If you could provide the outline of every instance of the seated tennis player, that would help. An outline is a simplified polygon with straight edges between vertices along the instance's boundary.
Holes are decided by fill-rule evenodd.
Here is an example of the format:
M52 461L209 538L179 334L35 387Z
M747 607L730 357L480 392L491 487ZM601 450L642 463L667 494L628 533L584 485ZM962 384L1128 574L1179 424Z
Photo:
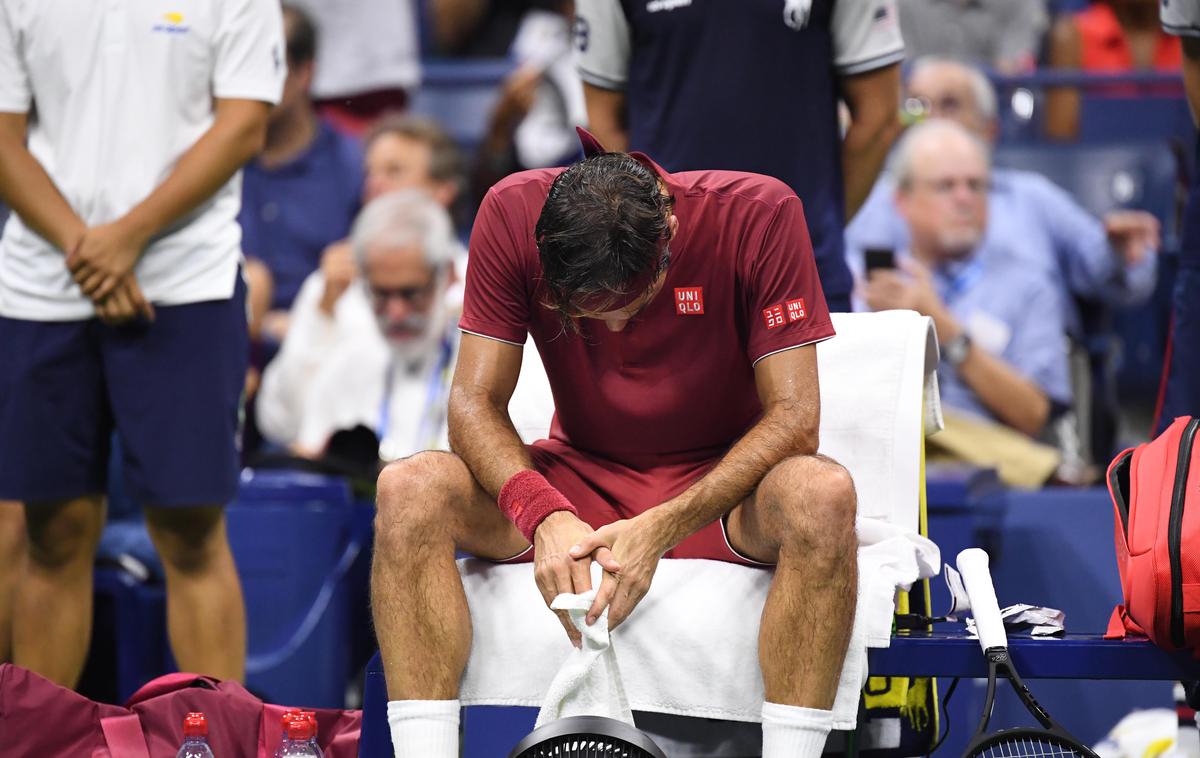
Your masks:
M760 658L766 697L763 710L764 758L818 757L832 724L831 710L852 624L856 592L855 491L846 469L817 452L820 406L815 343L834 336L799 199L782 182L764 176L719 170L669 174L642 154L605 153L583 132L586 158L568 168L518 172L490 189L472 231L459 356L449 400L450 452L425 452L388 466L379 479L372 606L389 689L388 717L398 758L453 758L458 755L459 683L467 662L473 630L455 559L455 548L498 562L534 561L537 586L545 599L590 589L589 564L594 558L605 570L588 623L607 609L610 629L629 617L650 586L660 558L705 558L776 569L761 623ZM558 409L549 439L523 445L507 415L527 333L537 342ZM564 615L563 627L578 645L577 633Z

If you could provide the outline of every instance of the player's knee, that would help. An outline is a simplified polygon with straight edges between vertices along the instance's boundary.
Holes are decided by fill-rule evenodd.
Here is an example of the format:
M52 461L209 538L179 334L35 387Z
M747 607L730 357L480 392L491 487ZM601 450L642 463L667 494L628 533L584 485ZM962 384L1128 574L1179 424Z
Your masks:
M767 495L772 502L784 541L803 543L807 549L843 551L853 541L856 510L856 495L852 478L845 468L825 455L789 457L773 469L763 483L768 489Z
M376 542L405 544L412 533L428 533L429 529L447 521L447 499L443 496L452 489L455 472L452 467L457 462L452 455L434 452L424 452L390 464L380 474L377 485L377 507L375 524Z
M188 574L203 574L229 551L223 508L216 506L177 508L148 508L146 514L146 522L149 534L167 570Z
M83 562L90 565L103 528L103 510L98 504L93 507L75 503L65 506L51 505L30 507L27 512L27 530L30 560L40 567L52 570L62 568L74 562Z

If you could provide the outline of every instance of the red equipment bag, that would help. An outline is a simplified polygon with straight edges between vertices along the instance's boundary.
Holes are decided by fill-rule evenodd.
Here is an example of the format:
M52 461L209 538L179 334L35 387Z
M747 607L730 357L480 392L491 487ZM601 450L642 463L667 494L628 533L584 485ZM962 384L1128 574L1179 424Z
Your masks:
M1115 511L1115 544L1124 602L1113 610L1106 638L1122 638L1128 634L1145 635L1165 650L1190 649L1200 658L1200 447L1198 418L1179 417L1156 439L1121 452L1108 467L1107 480Z
M0 750L6 758L44 758L54 756L77 758L173 758L183 740L183 719L191 711L205 712L209 725L209 743L218 758L272 758L282 738L281 718L287 708L263 703L237 683L187 673L171 674L153 680L132 695L125 707L97 703L21 667L0 663ZM328 758L357 758L362 712L314 708L319 727L318 740Z

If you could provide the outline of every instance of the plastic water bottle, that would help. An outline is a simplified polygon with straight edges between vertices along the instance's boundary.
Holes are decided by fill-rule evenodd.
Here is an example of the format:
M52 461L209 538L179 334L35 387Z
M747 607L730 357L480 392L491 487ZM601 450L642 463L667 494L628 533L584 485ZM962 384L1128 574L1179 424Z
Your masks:
M273 755L273 758L281 758L283 755L283 751L289 740L289 727L292 721L301 717L301 711L294 708L290 708L284 712L281 718L281 738L280 745Z
M175 758L214 758L214 754L208 744L208 727L207 720L204 714L200 712L187 713L183 723L184 741Z
M294 718L288 725L287 736L276 755L280 758L320 758L321 754L315 743L315 720L311 721L306 717L302 715L298 718Z
M312 747L317 758L324 758L324 754L320 747L317 737L319 731L315 711L301 711L301 715L307 719L311 724L313 732L313 736L310 741Z

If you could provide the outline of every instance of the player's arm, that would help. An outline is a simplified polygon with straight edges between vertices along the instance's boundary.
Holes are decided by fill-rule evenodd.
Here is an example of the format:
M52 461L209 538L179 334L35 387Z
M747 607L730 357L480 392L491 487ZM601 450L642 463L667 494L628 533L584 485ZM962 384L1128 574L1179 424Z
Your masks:
M815 453L817 449L820 407L815 345L806 345L768 355L755 365L756 384L764 414L713 468L682 494L627 521L600 528L593 536L571 551L577 557L601 545L611 545L615 559L620 563L619 579L607 573L587 618L592 624L605 606L609 605L609 628L621 624L648 590L660 556L688 536L722 516L748 497L772 468L789 456Z
M504 496L524 501L527 506L567 499L534 471L531 459L508 414L508 405L519 377L523 351L522 347L497 340L463 333L449 399L448 424L451 449L465 462L480 486L500 502L504 488L518 487L516 494ZM547 606L558 594L585 592L591 588L590 568L591 556L573 557L568 554L569 548L594 531L570 510L555 510L534 527L533 538L536 582ZM620 566L606 548L596 552L595 559L612 572ZM560 611L559 619L573 644L579 644L579 634L565 614Z
M626 102L626 96L624 90L610 90L585 82L583 86L586 101L589 129L605 148L611 151L624 152L628 151L628 136Z
M889 151L901 128L899 117L901 80L899 62L884 67L841 77L842 96L850 115L850 123L843 140L842 149L846 218L851 219L868 197L885 163Z
M86 229L86 225L62 195L42 166L26 147L27 113L0 113L0 197L29 227L60 250L69 251L76 245Z
M87 230L78 246L68 255L68 265L84 293L95 300L105 298L120 279L134 267L150 239L197 208L223 186L245 162L262 150L271 104L255 100L239 99L216 99L214 123L180 158L166 179L141 202L116 221Z
M1183 54L1183 62L1182 69L1185 91L1193 121L1193 123L1200 124L1200 37L1192 36L1185 36L1181 38Z
M479 484L493 497L497 497L504 483L515 474L533 468L531 459L508 415L508 406L519 375L523 351L520 346L464 332L461 343L449 398L448 424L451 449L465 462Z
M588 119L588 128L607 150L625 153L629 148L626 93L625 89L632 52L631 47L632 32L621 4L612 0L575 0L575 38L577 49L577 69L583 83Z

